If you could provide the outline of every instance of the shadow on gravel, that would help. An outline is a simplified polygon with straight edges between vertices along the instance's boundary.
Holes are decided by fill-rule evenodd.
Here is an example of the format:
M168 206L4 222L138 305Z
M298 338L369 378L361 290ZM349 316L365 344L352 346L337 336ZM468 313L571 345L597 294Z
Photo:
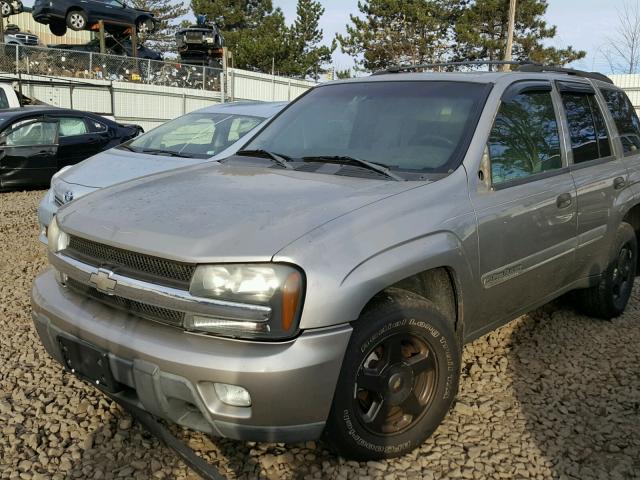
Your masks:
M517 400L526 418L527 428L542 453L551 464L555 478L596 479L640 479L640 289L636 289L626 313L621 317L612 321L605 321L588 318L575 312L566 300L555 302L531 314L512 333L509 367Z

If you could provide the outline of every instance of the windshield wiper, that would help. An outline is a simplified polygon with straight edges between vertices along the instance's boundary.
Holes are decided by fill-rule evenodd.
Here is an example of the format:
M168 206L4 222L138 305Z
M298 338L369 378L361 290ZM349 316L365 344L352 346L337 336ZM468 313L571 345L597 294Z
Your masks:
M285 155L272 152L262 149L255 149L251 150L239 150L235 155L244 156L250 156L262 158L266 158L283 167L284 168L289 169L293 168L289 163L290 157Z
M351 164L355 165L380 173L388 178L398 181L406 181L403 178L395 174L387 167L385 165L361 159L348 156L325 156L319 155L321 156L307 156L302 158L303 161L308 162L321 162L343 164Z
M155 155L164 155L172 157L191 158L195 158L188 154L181 153L173 151L160 149L139 149L141 150L134 150L139 153L143 153Z

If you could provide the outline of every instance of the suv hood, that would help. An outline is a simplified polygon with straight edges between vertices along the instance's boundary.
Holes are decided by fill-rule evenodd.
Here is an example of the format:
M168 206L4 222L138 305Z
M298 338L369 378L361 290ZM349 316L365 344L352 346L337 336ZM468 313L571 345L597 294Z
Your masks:
M67 183L96 188L102 188L143 176L202 163L210 159L202 159L180 158L158 155L142 154L114 148L98 154L80 163L65 171L59 178Z
M211 163L152 176L97 191L67 205L59 211L58 216L62 229L72 234L125 249L171 259L197 263L249 261L268 261L282 248L311 230L331 220L389 196L420 186L423 182L398 182L346 177L279 169ZM341 248L337 245L327 248Z

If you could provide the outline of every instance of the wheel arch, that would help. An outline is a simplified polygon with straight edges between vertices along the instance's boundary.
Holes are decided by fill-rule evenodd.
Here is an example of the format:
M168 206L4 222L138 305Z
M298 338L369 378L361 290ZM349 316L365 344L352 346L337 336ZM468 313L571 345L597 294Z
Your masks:
M464 292L469 291L473 276L472 271L460 240L450 232L439 232L399 246L378 255L356 268L343 283L343 287L352 282L359 283L361 288L366 288L366 294L362 294L358 317L373 304L376 298L391 288L400 288L416 294L432 302L439 311L452 322L461 340L463 339L465 316L464 312L468 310L463 298L469 298Z
M71 11L78 11L86 14L87 16L87 12L81 7L76 5L73 5L66 10L65 15L65 19Z

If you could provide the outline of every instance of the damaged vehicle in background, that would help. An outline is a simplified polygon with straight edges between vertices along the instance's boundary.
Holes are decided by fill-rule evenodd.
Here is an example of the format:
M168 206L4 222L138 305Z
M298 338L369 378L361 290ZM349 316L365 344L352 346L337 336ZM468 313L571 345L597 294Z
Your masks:
M203 19L199 17L199 23L179 30L175 35L178 52L180 56L180 60L184 63L221 68L222 64L224 41L222 34L216 26L207 22Z
M32 14L35 21L44 24L48 24L51 32L58 37L66 34L68 28L77 31L86 30L101 20L105 20L105 29L111 33L122 33L126 28L127 24L134 25L138 34L147 34L153 32L157 26L152 12L133 7L123 0L84 0L80 1L72 0L35 0Z
M158 127L128 143L99 154L77 165L63 169L52 178L50 188L38 206L38 217L41 231L40 240L46 244L46 230L59 207L86 194L111 185L154 173L215 160L228 157L237 151L246 135L257 129L286 106L286 102L235 102L207 107L177 118Z
M105 40L106 54L133 57L132 43L130 39L117 39L112 36L106 36ZM85 44L60 44L48 45L49 48L73 51L100 53L100 39L95 39ZM159 61L163 59L162 54L146 47L142 44L138 43L137 48L136 57L140 59L147 59Z

